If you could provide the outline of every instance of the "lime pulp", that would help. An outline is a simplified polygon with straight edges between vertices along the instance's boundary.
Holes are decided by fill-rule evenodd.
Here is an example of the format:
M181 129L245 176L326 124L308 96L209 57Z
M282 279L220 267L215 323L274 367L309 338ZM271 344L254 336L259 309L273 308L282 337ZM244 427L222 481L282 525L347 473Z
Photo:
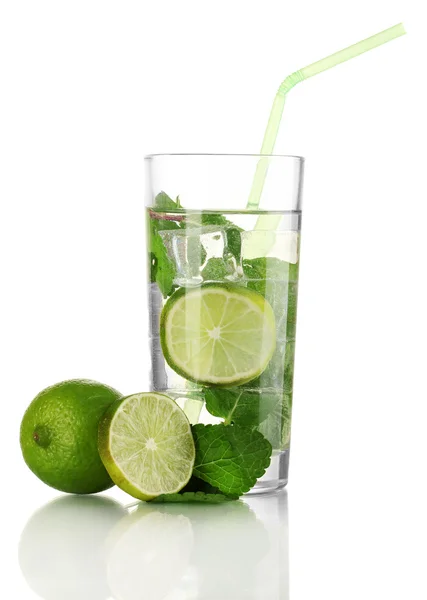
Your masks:
M138 393L122 399L112 405L101 420L99 430L99 448L101 459L114 482L127 493L142 500L148 500L162 494L177 493L187 484L191 476L195 459L195 448L190 425L186 415L174 401L167 396L155 393Z
M242 384L259 376L265 369L274 353L276 342L274 313L269 303L259 293L249 289L230 285L213 283L192 289L181 288L170 298L164 307L161 317L161 338L163 353L169 365L178 373L187 379L206 385L226 386Z

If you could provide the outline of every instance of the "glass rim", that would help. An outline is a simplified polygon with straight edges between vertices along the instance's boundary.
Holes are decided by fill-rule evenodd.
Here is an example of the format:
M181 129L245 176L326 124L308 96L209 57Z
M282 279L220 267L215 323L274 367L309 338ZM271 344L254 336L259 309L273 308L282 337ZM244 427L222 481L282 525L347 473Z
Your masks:
M151 154L144 155L144 160L150 160L155 158L170 157L208 157L217 158L226 157L269 158L281 158L292 159L301 162L305 162L305 157L299 155L283 154L268 154L246 153L155 153Z

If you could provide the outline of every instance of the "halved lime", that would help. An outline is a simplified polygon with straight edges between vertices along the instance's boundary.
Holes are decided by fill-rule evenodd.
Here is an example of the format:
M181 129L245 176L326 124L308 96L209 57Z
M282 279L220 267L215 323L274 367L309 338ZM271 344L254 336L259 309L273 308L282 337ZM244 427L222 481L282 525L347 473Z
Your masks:
M182 288L173 294L164 307L161 317L161 342L164 355L168 363L177 373L190 380L207 385L226 386L239 385L255 378L263 372L274 353L276 342L274 313L269 303L258 292L230 284L206 284L200 287L191 289Z
M142 500L148 500L162 494L177 493L187 484L191 476L195 459L195 448L190 425L186 415L174 401L167 396L155 393L141 393L128 396L111 405L101 420L99 427L99 454L111 478L121 489L133 496Z

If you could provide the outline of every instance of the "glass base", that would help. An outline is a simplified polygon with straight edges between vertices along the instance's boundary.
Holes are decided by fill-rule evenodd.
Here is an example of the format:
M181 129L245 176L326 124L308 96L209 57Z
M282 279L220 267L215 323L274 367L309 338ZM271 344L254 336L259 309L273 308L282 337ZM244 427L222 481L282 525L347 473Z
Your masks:
M270 465L263 477L259 479L255 485L248 493L248 495L266 494L274 492L283 488L287 485L288 481L289 457L289 449L278 452L273 452Z

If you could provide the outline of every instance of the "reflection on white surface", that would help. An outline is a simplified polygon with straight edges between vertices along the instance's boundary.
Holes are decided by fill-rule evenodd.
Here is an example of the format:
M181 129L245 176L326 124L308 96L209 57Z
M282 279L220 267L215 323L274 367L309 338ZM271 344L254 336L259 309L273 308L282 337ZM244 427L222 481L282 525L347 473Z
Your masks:
M244 501L215 505L140 503L130 511L115 501L103 496L84 497L74 496L62 497L44 506L31 517L22 533L19 552L20 565L27 583L40 596L48 600L203 600L288 600L288 539L287 492L283 491L275 495L247 497Z
M42 598L49 600L105 600L110 596L105 569L106 557L105 541L110 531L128 513L123 506L110 498L98 496L63 496L47 504L33 514L27 523L22 533L19 546L19 561L22 572L29 586Z
M131 600L143 598L155 600L172 597L170 593L180 586L181 579L187 571L194 546L194 536L191 522L188 517L178 513L170 514L166 511L153 510L149 507L143 506L120 521L108 541L107 578L112 598Z

